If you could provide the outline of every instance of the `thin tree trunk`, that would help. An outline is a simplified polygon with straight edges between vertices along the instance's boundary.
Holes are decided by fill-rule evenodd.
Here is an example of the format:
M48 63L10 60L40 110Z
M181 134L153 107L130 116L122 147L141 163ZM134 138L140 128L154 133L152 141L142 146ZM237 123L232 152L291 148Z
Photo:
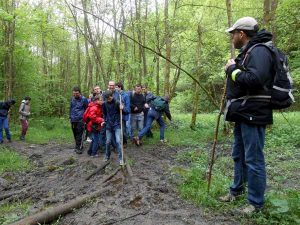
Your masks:
M78 28L76 25L76 48L77 52L76 56L77 56L76 60L77 72L77 84L80 85L81 81L81 53L80 44L80 40Z
M155 29L156 43L156 51L159 52L160 52L160 33L159 24L160 22L159 13L158 9L159 10L158 2L159 1L155 0L155 5L156 11L155 9L156 17ZM156 95L159 96L160 88L160 58L157 54L155 55L156 61Z
M141 20L140 16L141 10L141 0L135 0L136 17L137 25L137 34L138 42L141 43L142 43L142 39L141 24ZM138 46L138 50L139 48L138 55L138 83L141 83L144 76L145 76L144 72L141 68L141 66L143 61L142 59L143 49L139 44Z
M231 27L233 25L232 12L232 1L230 0L226 0L227 17L228 19L228 27ZM231 40L231 36L230 35L229 40L230 46L231 58L235 58L235 52L234 47Z
M166 52L166 58L169 60L171 60L171 37L169 23L169 17L168 13L169 4L169 0L165 0L164 11L164 18L165 34ZM170 94L170 67L171 65L169 61L167 61L165 62L164 79L164 94L165 96Z
M193 98L192 111L192 115L190 127L193 130L195 130L196 123L198 111L199 109L200 91L200 86L198 85L194 82L195 86L195 90ZM198 80L200 80L202 75L201 67L202 61L201 46L202 48L202 40L203 30L200 24L198 24L198 30L197 28L198 37L197 48L196 52L197 60L197 67L199 68L198 73Z

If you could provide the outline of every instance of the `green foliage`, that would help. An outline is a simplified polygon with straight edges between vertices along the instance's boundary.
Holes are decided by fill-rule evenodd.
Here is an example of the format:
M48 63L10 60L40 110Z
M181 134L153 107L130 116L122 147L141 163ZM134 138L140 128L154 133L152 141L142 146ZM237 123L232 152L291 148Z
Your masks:
M0 207L0 225L5 225L10 224L20 219L21 219L22 215L27 214L29 209L32 204L31 202L27 201L25 202L18 202L2 204Z
M14 151L6 147L0 146L0 174L4 173L2 172L13 171L22 171L30 169L31 167L28 160L24 159L24 158Z
M196 132L188 129L189 123L188 115L176 114L175 125L171 126L166 135L170 140L170 145L184 146L188 146L193 150L188 150L178 155L177 159L180 164L185 165L185 167L175 167L172 171L182 177L182 182L178 187L179 192L183 198L188 199L198 205L205 206L207 210L213 210L217 212L227 213L246 204L246 195L235 202L226 204L219 202L217 198L226 193L233 178L233 164L230 154L230 146L225 144L230 140L221 132L219 138L217 152L218 157L214 165L210 193L207 193L207 176L209 156L207 151L211 150L211 145L208 140L213 135L214 121L215 115L198 115L198 123L202 125ZM279 113L274 113L274 125L267 129L265 152L268 178L267 182L269 187L266 193L266 203L263 211L250 217L241 217L236 213L234 217L242 222L242 224L260 224L264 225L299 224L300 220L300 203L299 163L300 157L299 150L300 146L299 141L300 130L296 124L299 124L300 112L291 112L289 113L284 113L285 118ZM180 132L180 138L178 138L178 130L185 132ZM193 136L195 132L197 135Z
M66 118L61 118L45 117L41 119L35 118L31 118L30 121L28 132L26 136L26 141L33 143L44 144L42 143L47 143L50 141L55 141L60 143L64 143L69 142L72 140L72 135L71 126L69 122ZM13 124L12 129L12 131L17 130L17 127L21 126L17 124ZM17 139L19 134L17 133L19 132L13 132L13 137Z

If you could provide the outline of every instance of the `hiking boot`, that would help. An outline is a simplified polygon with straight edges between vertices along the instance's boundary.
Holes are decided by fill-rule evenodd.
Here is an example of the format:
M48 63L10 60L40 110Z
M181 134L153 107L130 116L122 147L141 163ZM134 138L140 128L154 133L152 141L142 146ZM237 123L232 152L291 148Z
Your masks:
M11 143L13 141L10 139L8 139L8 142Z
M135 146L140 146L141 144L139 137L135 137L133 139L135 144L137 145Z
M83 152L80 148L76 148L75 151L77 154L82 154Z
M219 200L222 202L231 202L236 201L239 196L240 195L236 196L232 195L230 192L229 193L223 196L219 197Z
M3 141L0 141L0 144L3 144Z
M21 135L20 138L21 141L25 141L25 136Z
M247 216L254 214L252 213L257 213L261 211L262 209L262 207L258 208L250 204L248 204L242 207L243 208L236 209L236 212L242 215Z

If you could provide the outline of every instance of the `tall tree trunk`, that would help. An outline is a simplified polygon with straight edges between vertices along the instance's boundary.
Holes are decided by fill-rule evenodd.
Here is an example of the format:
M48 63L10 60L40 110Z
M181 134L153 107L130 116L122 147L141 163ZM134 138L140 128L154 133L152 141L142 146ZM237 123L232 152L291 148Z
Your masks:
M76 59L77 75L77 84L80 85L81 81L81 57L80 40L78 26L76 26L76 48L77 52L76 57L77 55Z
M160 21L159 14L159 9L158 2L159 1L155 0L155 8L156 18L155 27L156 45L155 47L157 52L160 52L160 32L159 25ZM158 95L159 97L160 87L160 58L157 54L155 55L156 59L156 95Z
M263 25L266 28L271 30L273 34L273 40L275 43L276 39L276 35L275 26L272 24L275 19L275 13L277 8L278 2L278 0L264 0Z
M15 66L14 52L15 46L15 17L14 12L16 8L16 5L15 0L11 0L11 1L8 0L4 2L4 10L9 14L13 16L12 20L7 20L3 22L4 24L4 45L5 49L4 56L4 71L5 91L4 95L6 99L7 98L12 97L15 84L16 71Z
M165 0L164 11L164 17L165 35L166 53L166 58L170 60L171 60L171 36L170 31L168 9L169 7L169 0ZM165 96L170 94L170 67L171 65L169 61L167 61L165 62L164 79L164 94Z
M199 108L200 92L200 86L198 85L194 82L195 92L194 92L192 108L192 115L190 127L193 130L195 130L197 116ZM200 24L198 24L198 30L197 28L198 37L196 54L197 56L197 68L199 68L198 71L198 79L199 81L202 75L201 65L202 63L202 53L201 55L202 40L203 30Z
M136 17L137 25L137 34L138 42L141 43L142 43L142 39L141 24L141 15L140 17L141 11L141 0L135 0ZM139 48L138 55L138 63L139 61L138 68L138 83L141 83L144 76L145 76L144 72L141 67L143 61L142 57L144 49L143 50L142 46L138 45L138 50Z
M231 27L233 25L232 12L232 1L230 0L226 0L227 17L228 19L228 27ZM230 35L229 40L230 46L231 58L235 58L235 52L234 47L231 40L231 36Z

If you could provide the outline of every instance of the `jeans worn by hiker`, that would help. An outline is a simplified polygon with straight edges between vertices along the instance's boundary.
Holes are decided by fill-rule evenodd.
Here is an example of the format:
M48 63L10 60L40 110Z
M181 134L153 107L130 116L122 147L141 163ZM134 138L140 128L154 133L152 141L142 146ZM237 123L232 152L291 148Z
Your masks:
M73 91L73 96L70 103L70 111L69 116L72 130L75 141L75 149L76 153L81 154L83 149L83 139L85 126L83 120L83 115L85 111L88 106L88 101L85 97L81 95L80 90L79 88L74 88Z
M29 116L31 115L30 110L30 102L31 98L29 97L25 97L24 101L23 99L19 108L19 117L21 124L21 132L20 139L21 141L25 141L25 136L26 136L29 125Z
M109 160L111 156L110 145L111 145L113 134L115 137L116 143L116 147L118 154L118 158L120 165L123 165L123 159L121 147L121 140L120 109L120 103L116 100L114 98L111 93L107 94L109 95L107 100L103 105L103 113L105 121L106 127L106 151L105 160Z
M3 143L3 128L5 131L7 140L10 142L11 142L11 136L9 128L8 117L8 113L10 109L11 106L15 104L15 100L13 99L3 102L0 102L0 144Z
M152 99L150 102L150 106L151 106L148 113L147 118L146 126L138 133L138 136L135 141L138 146L140 141L147 133L151 128L153 122L155 119L158 123L160 127L160 141L163 142L165 141L164 133L165 127L165 123L162 117L163 114L165 113L167 117L171 122L172 118L169 108L169 104L168 101L162 98L158 97L152 97ZM155 99L158 98L163 101L164 106L160 109L162 110L155 109L155 106L153 100Z
M248 49L252 46L258 43L266 43L271 44L272 34L264 30L258 32L258 26L256 21L250 17L246 17L239 20L227 31L232 33L233 43L236 48L241 48L240 53L235 60L229 60L225 67L227 77L227 102L224 114L225 120L235 122L234 131L234 141L232 149L232 156L234 163L234 179L233 183L230 187L230 192L231 198L219 198L225 201L231 199L235 199L245 191L246 187L246 183L248 183L248 201L252 210L248 211L242 210L242 212L251 212L261 209L264 204L264 195L266 187L266 177L265 160L263 151L265 140L265 129L267 124L272 124L273 120L272 111L268 101L259 97L268 94L268 89L272 84L272 74L274 74L274 61L270 52L266 47L260 46L255 47L248 55Z

